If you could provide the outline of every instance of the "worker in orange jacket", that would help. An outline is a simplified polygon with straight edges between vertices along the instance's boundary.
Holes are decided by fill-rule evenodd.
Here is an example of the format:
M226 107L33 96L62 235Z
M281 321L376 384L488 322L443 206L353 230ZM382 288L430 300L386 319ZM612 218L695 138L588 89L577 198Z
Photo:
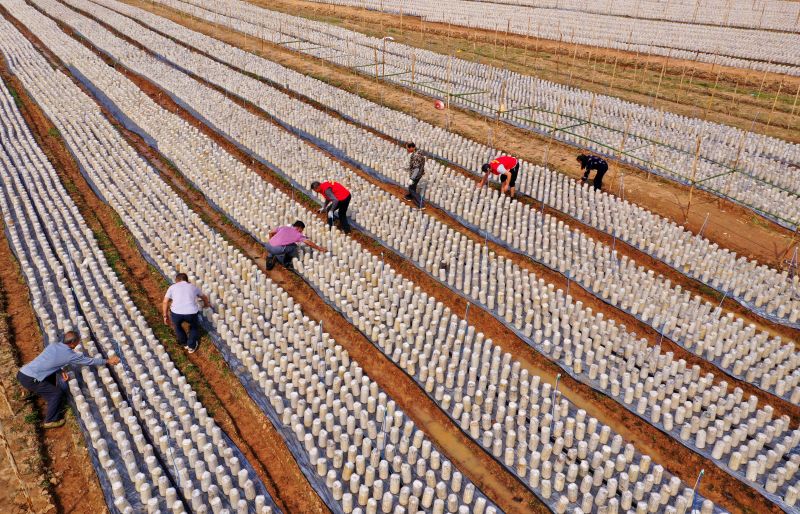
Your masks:
M501 186L501 193L510 192L510 196L513 198L516 192L516 182L519 170L519 160L513 157L505 155L501 155L482 166L482 171L484 175L477 187L480 188L486 184L490 175L500 176Z
M334 218L338 216L340 229L346 233L350 233L350 226L347 217L347 211L351 199L351 195L348 189L340 183L333 181L328 181L322 182L314 181L311 185L312 190L323 195L325 202L319 212L327 212L329 226L333 225Z

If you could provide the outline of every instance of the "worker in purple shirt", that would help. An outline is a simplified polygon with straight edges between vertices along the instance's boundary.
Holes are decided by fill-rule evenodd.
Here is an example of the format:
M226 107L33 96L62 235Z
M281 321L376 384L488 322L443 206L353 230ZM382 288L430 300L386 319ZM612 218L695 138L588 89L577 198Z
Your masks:
M61 386L58 379L59 371L64 385L68 380L68 376L62 369L69 365L86 366L116 365L120 362L118 356L113 356L107 359L101 358L90 358L74 351L80 340L78 333L69 330L64 336L63 342L55 342L50 344L32 361L21 368L17 375L17 379L22 386L29 391L43 398L48 403L43 428L47 429L63 426L65 422L62 410L62 401L66 388Z
M267 252L266 265L268 270L273 269L276 261L280 263L289 270L293 270L292 259L297 255L298 249L298 244L303 243L321 252L328 251L323 247L314 243L303 234L306 225L301 221L297 220L290 226L283 226L272 230L269 234L270 238L265 247Z

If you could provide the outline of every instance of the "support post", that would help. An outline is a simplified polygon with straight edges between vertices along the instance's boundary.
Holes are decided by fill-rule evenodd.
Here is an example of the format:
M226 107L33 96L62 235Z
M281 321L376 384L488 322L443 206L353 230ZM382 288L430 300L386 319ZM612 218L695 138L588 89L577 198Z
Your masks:
M766 127L770 127L773 114L777 104L782 88L783 84L783 80L781 80L770 111L767 122Z
M702 139L701 134L697 136L696 143L696 147L695 154L692 166L692 172L691 185L687 204L686 215L686 219L688 220L689 213L692 200L693 192L696 186L696 176Z
M792 107L791 112L787 121L787 129L789 128L792 122L792 120L795 114L795 110L798 102L798 97L800 97L800 85L799 83L794 99Z

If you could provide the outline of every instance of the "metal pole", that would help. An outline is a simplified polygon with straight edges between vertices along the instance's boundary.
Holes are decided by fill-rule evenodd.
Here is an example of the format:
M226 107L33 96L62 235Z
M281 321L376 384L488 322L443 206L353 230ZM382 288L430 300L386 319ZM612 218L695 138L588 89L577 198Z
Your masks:
M699 232L698 233L698 237L702 237L702 235L708 221L710 213L707 213L707 214Z
M561 376L560 372L556 377L555 386L552 394L551 405L551 411L550 434L551 439L553 436L552 432L555 415L555 411L556 403L555 405L557 390L558 392L558 387Z
M696 492L696 491L699 486L700 481L704 474L704 469L701 469L701 470L697 478L693 488L692 493L691 500L689 508L690 512L694 512L694 509L693 509Z
M722 308L723 303L725 300L727 295L727 291L725 291L719 305L718 304L718 308Z

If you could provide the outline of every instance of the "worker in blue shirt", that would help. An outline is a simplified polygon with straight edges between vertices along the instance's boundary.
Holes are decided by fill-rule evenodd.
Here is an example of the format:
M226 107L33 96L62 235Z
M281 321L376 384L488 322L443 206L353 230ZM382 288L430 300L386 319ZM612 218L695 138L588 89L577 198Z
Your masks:
M66 373L61 369L69 365L82 366L99 366L107 364L115 365L120 362L118 356L113 356L108 359L87 357L74 351L80 340L79 335L73 331L68 331L64 336L63 342L55 342L50 344L32 361L21 368L17 375L17 379L24 388L41 397L47 402L47 409L43 427L45 429L63 426L65 422L62 411L62 401L65 389L61 387L58 381L58 374L60 370L64 384L68 379Z

